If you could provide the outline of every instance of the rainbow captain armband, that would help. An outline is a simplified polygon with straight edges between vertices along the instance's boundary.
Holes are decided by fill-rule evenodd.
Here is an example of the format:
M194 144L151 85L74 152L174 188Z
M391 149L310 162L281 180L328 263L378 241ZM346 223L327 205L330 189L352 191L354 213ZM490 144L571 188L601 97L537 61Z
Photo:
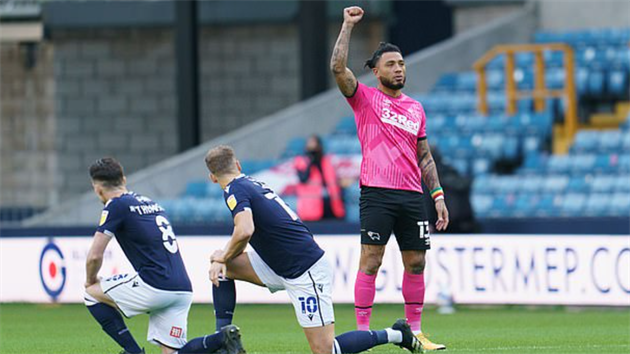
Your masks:
M430 192L431 196L432 197L434 201L443 200L444 198L444 193L442 188L440 187L438 187L436 188Z

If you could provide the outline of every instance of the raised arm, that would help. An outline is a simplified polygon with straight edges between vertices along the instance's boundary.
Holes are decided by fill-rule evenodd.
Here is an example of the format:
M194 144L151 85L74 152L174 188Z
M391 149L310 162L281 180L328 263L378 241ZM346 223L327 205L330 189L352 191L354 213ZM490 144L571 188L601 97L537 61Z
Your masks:
M429 144L426 138L424 139L418 140L417 147L418 165L419 165L424 183L429 188L430 192L437 190L441 190L441 187L435 162L431 153ZM438 218L436 225L436 230L444 230L447 228L449 221L449 215L443 197L435 199L435 205Z
M335 45L331 59L330 67L340 90L344 96L349 97L355 93L358 84L356 78L350 69L347 68L347 63L349 44L351 33L354 26L362 19L364 12L360 7L353 6L344 9L344 21L339 35Z

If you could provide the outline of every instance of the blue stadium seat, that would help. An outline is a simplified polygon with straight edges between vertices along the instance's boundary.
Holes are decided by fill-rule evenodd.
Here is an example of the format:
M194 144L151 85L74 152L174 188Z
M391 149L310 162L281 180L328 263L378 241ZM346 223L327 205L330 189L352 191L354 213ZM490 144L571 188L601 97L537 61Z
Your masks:
M554 156L550 156L547 162L547 171L550 173L554 173L559 174L568 172L571 168L571 163L572 159L568 156L556 155L552 155Z
M443 129L447 126L447 121L446 117L442 115L436 114L437 115L427 116L426 121L426 126L427 134L431 134L433 132L437 132Z
M494 201L494 197L490 195L484 194L473 194L471 197L471 202L475 215L480 218L484 218L490 215Z
M554 176L548 176L544 181L542 187L543 191L550 193L557 194L561 193L568 187L569 183L569 177L565 175L558 175Z
M459 91L465 91L472 92L476 90L477 84L477 80L478 80L476 72L463 72L458 74L457 78L456 89Z
M532 135L523 137L521 151L522 156L528 156L533 154L537 154L541 151L543 143L541 136Z
M504 71L500 70L490 70L486 72L486 81L488 89L493 91L498 90L502 90L505 86L505 76Z
M489 176L484 175L480 176L474 176L472 187L473 194L484 195L488 195L496 192L494 185L497 183L498 177L494 176Z
M525 160L523 164L519 170L520 173L533 173L544 172L547 164L548 164L548 158L540 154L530 154L525 156Z
M304 148L306 143L306 138L301 137L297 137L290 140L283 154L283 157L293 157L301 154L304 152Z
M615 177L614 188L615 192L620 193L630 193L630 175L619 175Z
M352 135L356 134L357 130L355 122L354 117L343 117L339 122L336 127L335 129L335 133Z
M326 151L331 154L344 155L357 154L361 154L361 148L359 140L356 136L346 135L334 135L326 138Z
M433 88L433 91L445 91L450 92L456 89L458 76L457 73L446 73L441 76L436 83Z
M473 160L472 164L471 171L474 176L478 176L485 175L489 173L492 167L491 160L487 158L477 158Z
M580 155L574 155L569 157L571 167L571 171L575 173L588 173L593 171L597 166L597 156L593 154L582 154Z
M497 190L497 192L504 194L513 194L519 192L520 188L521 180L521 176L502 176L495 182L494 186Z
M583 95L588 92L589 82L589 70L583 67L579 67L576 69L575 76L575 84L578 95Z
M564 68L549 68L545 73L545 84L547 88L552 89L560 89L564 87L564 83L566 75L565 76L566 72Z
M532 176L521 176L520 182L520 191L528 193L533 194L540 192L542 186L546 178L541 176L534 175Z
M628 89L628 73L627 69L619 68L610 71L607 75L607 85L608 93L615 96L622 96L627 93Z
M359 204L360 192L360 188L358 183L353 183L352 185L344 189L344 194L345 202L351 204Z
M561 210L561 215L566 216L581 216L586 204L586 194L579 194L571 193L564 196L562 200L560 208Z
M623 151L625 153L629 153L630 151L630 130L629 132L627 128L623 130L623 135L621 145L621 151Z
M297 196L293 195L285 195L281 197L282 199L292 210L297 212Z
M581 153L588 152L594 152L598 144L598 137L600 133L596 131L590 130L581 130L576 134L571 150L573 152Z
M590 71L588 78L588 91L590 94L599 96L603 95L605 88L605 76L603 71L598 69Z
M590 189L590 183L588 183L587 179L593 179L589 176L578 175L574 176L571 176L567 188L569 192L578 193L582 193Z
M531 217L536 207L538 196L530 194L519 194L515 200L513 209L511 211L511 216L516 217Z
M609 152L609 153L621 151L622 145L622 135L621 131L616 130L614 131L607 131L599 132L598 139L598 151L601 152Z
M611 202L611 195L607 194L597 193L592 193L588 198L584 212L585 216L602 216L607 215L609 206Z
M560 215L560 207L561 199L555 195L551 194L542 194L544 195L539 195L534 212L535 216L543 217L547 217L556 216Z
M359 205L357 204L349 204L351 205L346 205L346 221L354 223L358 223L360 222L360 218Z
M626 217L630 215L630 193L626 192L627 193L615 193L612 198L610 202L610 206L608 214L611 216L622 216Z
M534 85L534 75L532 69L527 69L517 68L514 73L514 77L517 88L521 90L529 90L533 89Z
M618 158L618 166L619 172L623 172L625 173L630 172L630 154L625 154L627 155L620 155Z
M617 180L616 176L610 175L597 175L593 177L590 190L592 194L593 192L597 193L610 193L614 191Z
M184 195L186 197L202 198L206 197L206 192L208 188L208 184L211 184L210 181L192 181L187 183Z

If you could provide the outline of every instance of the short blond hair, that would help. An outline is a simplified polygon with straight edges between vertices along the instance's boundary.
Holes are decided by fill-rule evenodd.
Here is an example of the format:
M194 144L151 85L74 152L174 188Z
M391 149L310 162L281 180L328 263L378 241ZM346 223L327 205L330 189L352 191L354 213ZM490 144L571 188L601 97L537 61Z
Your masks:
M234 150L232 147L225 145L219 145L209 150L205 157L205 162L208 169L212 174L216 176L220 176L224 175L228 173L238 172L236 165L236 158Z

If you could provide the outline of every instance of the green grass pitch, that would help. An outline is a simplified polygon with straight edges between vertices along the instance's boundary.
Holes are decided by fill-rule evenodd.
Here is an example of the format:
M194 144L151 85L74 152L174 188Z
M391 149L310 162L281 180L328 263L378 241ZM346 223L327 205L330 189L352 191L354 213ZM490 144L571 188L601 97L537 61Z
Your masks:
M550 307L534 308L503 307L473 308L465 307L450 315L440 315L432 308L425 309L423 330L435 341L446 344L450 353L630 353L630 308L604 309L570 309ZM100 328L82 305L1 304L0 309L0 354L20 353L118 353L120 349ZM244 344L249 353L310 353L302 331L295 319L291 305L238 305L234 322L241 327ZM188 338L192 338L211 332L215 326L212 305L194 305L189 316ZM382 328L390 325L399 317L403 316L403 305L377 305L374 310L372 328ZM159 353L158 348L146 342L147 316L139 316L127 322L137 341L147 349L147 353ZM351 305L336 305L336 330L337 334L353 329L354 320L353 309ZM390 344L375 348L370 354L385 353L405 353L400 349Z

